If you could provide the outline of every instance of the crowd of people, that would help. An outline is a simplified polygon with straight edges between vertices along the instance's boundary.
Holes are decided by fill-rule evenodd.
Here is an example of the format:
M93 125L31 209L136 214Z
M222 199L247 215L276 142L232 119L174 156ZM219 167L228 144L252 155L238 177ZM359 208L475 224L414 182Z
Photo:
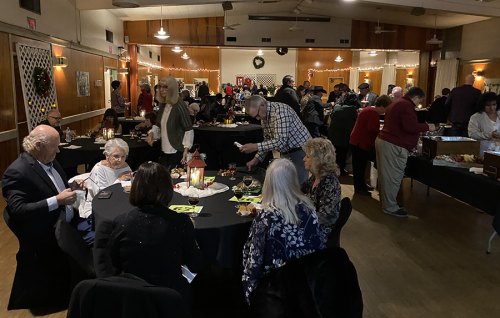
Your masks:
M421 133L437 130L437 124L446 118L453 125L452 133L482 140L482 150L493 148L500 137L500 114L497 94L490 92L482 94L472 86L474 80L467 76L464 85L443 93L431 106L433 116L429 123L419 123L414 108L424 102L425 92L417 87L412 87L402 96L401 88L391 87L387 95L377 96L366 82L358 86L359 94L354 93L345 83L336 84L325 104L321 98L327 93L322 86L311 86L309 80L294 90L294 77L287 74L273 99L266 99L267 92L262 85L254 94L246 95L243 88L244 105L247 115L260 121L264 134L263 142L240 145L240 152L255 155L246 165L249 171L258 165L267 166L262 192L262 209L253 220L247 241L243 248L243 292L251 306L252 295L263 276L290 261L326 248L340 213L341 190L339 178L351 173L347 169L347 156L352 153L352 170L355 194L370 195L371 188L366 179L367 162L376 162L382 211L394 217L408 217L408 212L398 203L397 196L409 154L416 146ZM107 243L112 270L101 275L133 274L152 284L176 289L189 305L193 302L190 287L181 274L181 265L185 265L193 272L203 272L207 265L196 241L193 225L188 216L176 213L168 208L173 192L170 168L186 161L194 139L193 120L210 120L236 107L238 91L230 85L225 86L225 97L218 93L214 105L207 105L208 86L202 82L197 94L204 94L199 102L183 91L174 77L160 79L152 98L150 85L141 86L140 108L147 111L145 122L135 127L148 135L148 143L162 149L157 162L143 162L133 176L127 162L128 144L120 138L110 139L104 146L104 158L93 167L84 183L68 184L67 177L55 158L61 140L59 125L62 116L56 109L48 112L46 121L32 130L23 142L24 152L7 169L2 179L3 193L7 203L6 218L10 227L22 243L17 258L18 263L8 309L67 305L70 291L68 259L60 249L54 231L55 222L66 222L80 230L79 225L92 217L91 203L97 193L117 181L131 180L130 203L136 208L116 218L108 230ZM103 120L91 130L97 135L104 128L122 129L117 118L124 110L114 107L105 111ZM77 197L76 190L83 187L87 189L84 205L76 212L72 206ZM82 235L89 246L93 244L92 228L86 227ZM121 106L123 101L118 91L112 95ZM383 113L385 117L382 130L379 120ZM153 100L157 101L158 110L153 112ZM114 81L113 89L120 90Z

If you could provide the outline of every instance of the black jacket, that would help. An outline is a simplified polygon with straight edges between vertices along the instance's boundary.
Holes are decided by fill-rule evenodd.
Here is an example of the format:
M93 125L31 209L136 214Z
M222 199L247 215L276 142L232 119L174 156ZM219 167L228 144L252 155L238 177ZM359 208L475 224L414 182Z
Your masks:
M300 103L297 95L295 91L292 87L288 86L282 86L278 91L274 97L274 101L283 103L288 105L294 109L299 117L300 119Z

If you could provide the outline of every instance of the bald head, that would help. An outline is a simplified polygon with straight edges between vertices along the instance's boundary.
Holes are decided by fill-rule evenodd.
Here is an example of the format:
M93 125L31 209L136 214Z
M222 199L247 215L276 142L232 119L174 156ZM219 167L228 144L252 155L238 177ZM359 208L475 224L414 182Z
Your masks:
M39 125L32 130L28 136L23 139L23 149L36 159L45 164L53 161L58 150L59 140L60 137L58 132L53 127L46 125Z
M474 84L475 79L474 75L470 74L468 74L465 78L465 84L468 85L473 85L473 82Z

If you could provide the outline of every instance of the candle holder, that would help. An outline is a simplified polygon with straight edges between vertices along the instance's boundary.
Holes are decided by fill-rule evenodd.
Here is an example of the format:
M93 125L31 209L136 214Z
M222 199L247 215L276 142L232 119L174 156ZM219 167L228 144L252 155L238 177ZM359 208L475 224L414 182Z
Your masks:
M192 186L203 191L204 187L204 169L206 166L205 162L201 158L200 153L196 150L193 154L192 158L187 164L187 171L188 187Z

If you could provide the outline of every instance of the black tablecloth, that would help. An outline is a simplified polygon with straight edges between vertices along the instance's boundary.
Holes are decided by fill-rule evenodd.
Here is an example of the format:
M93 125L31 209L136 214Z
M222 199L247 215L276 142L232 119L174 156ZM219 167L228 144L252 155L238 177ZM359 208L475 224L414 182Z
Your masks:
M84 164L87 166L87 170L92 168L94 164L103 159L104 159L103 151L104 144L95 144L93 138L80 138L74 140L70 143L59 147L60 152L57 154L56 158L63 168L70 168L75 167L80 164ZM129 154L127 158L127 162L130 166L132 170L135 170L141 163L147 159L146 156L148 151L152 149L147 143L146 141L138 139L131 139L127 136L115 136L123 139L129 145ZM82 146L81 148L75 149L65 149L71 145Z
M471 205L489 214L500 218L500 183L494 179L481 175L477 175L469 172L468 169L438 166L433 166L430 161L421 157L416 157L410 156L408 160L405 174L409 177Z
M236 202L228 201L233 195L232 186L242 181L242 173L237 173L236 177L237 181L230 181L228 177L216 176L215 181L229 186L230 190L208 197L200 198L199 206L204 206L199 216L193 219L197 241L204 255L210 259L218 261L221 266L228 268L237 268L241 267L243 245L247 239L252 217L243 217L236 214L237 209L235 208ZM133 209L129 202L128 193L124 192L120 184L116 184L104 189L112 192L110 199L101 199L95 198L92 205L95 222L96 232L108 222L112 221L117 216ZM170 204L175 204L188 205L187 198L174 191L174 195ZM180 183L183 179L173 180ZM215 171L208 174L214 175Z
M247 125L240 125L234 128L226 128L215 126L202 126L194 128L194 143L200 145L200 152L207 154L207 169L215 170L223 168L227 168L228 164L232 162L237 163L238 166L242 166L254 156L254 154L242 154L234 144L235 141L244 144L261 142L263 139L263 132L260 125L252 124Z
M135 126L140 123L144 122L144 119L137 120L135 119L131 119L119 118L119 122L122 126L122 132L125 134L129 134L131 130L135 129Z

